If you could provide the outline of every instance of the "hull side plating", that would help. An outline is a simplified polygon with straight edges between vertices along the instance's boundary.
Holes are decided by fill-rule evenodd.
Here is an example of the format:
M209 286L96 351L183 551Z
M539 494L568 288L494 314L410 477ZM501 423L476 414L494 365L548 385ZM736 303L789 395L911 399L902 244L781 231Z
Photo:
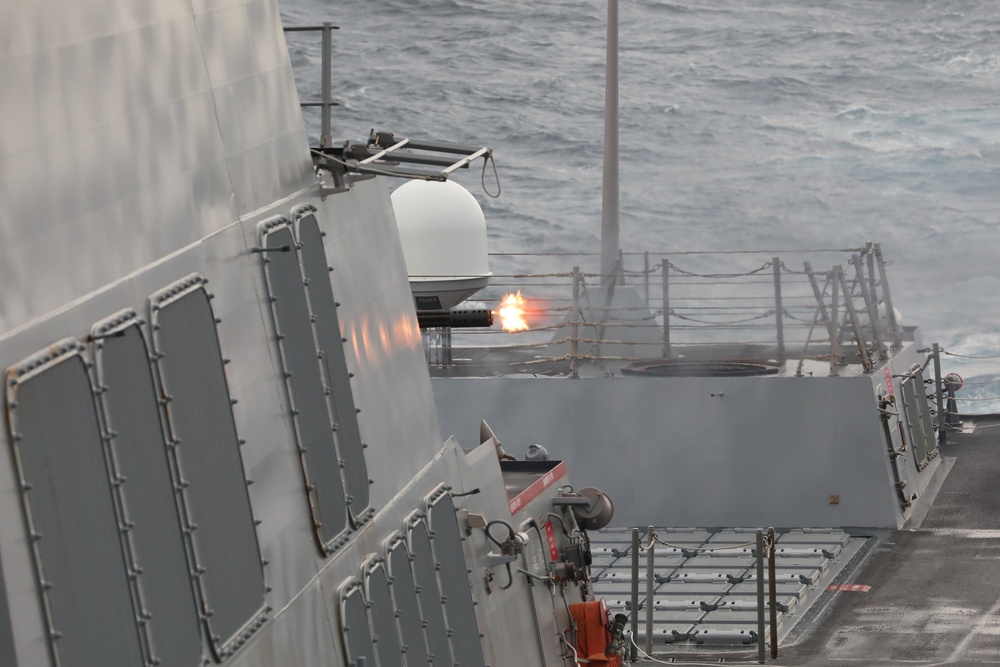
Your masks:
M0 234L0 278L7 292L0 307L0 367L6 368L6 419L0 459L0 664L11 665L141 664L342 665L379 652L384 666L403 663L386 634L401 600L387 610L387 576L407 580L399 545L414 552L414 587L439 593L423 601L419 614L441 616L425 649L437 648L434 664L522 664L525 654L559 660L568 604L583 599L579 582L550 583L540 625L530 619L528 579L517 576L505 590L486 590L494 542L463 519L466 511L511 522L548 515L555 485L512 516L492 443L468 455L455 440L442 441L387 186L382 179L360 178L323 199L313 168L275 2L162 2L153 7L99 0L69 4L17 1L0 9ZM303 384L289 371L288 326L315 344L298 370L325 394L310 402L314 424L328 424L334 435L325 457L310 457L301 419ZM270 252L291 253L282 288L304 290L292 320L280 320L268 258ZM100 544L122 557L96 574L73 551L99 528L121 537ZM96 635L70 619L111 604L122 614ZM317 284L329 280L340 330L319 330L329 322ZM524 564L548 577L539 531ZM159 582L190 581L190 590L171 601ZM268 249L266 231L281 227L292 242ZM77 518L77 543L57 529L64 516ZM314 215L323 240L304 233L301 218ZM340 506L319 501L331 489L346 489ZM90 467L58 465L66 448ZM529 648L510 650L520 635L537 637ZM147 408L157 415L137 425L128 418ZM115 583L101 600L92 593L102 581ZM168 519L150 530L148 518L166 510ZM400 635L424 636L418 619ZM74 380L56 387L63 372ZM478 627L496 630L480 638Z

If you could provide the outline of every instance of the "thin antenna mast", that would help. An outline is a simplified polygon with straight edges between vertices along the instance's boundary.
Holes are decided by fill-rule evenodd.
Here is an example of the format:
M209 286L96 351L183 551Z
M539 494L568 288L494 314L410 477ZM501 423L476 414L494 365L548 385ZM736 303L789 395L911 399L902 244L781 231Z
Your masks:
M603 181L602 200L602 234L601 267L602 281L608 281L612 279L618 261L620 245L619 238L619 122L618 95L619 81L618 58L618 0L608 0L605 110Z

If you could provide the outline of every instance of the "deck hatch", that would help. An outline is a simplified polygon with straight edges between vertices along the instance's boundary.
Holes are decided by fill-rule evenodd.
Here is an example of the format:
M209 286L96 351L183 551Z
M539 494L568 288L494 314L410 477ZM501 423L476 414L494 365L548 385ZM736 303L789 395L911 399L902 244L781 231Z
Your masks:
M403 538L397 535L395 539L390 539L387 554L386 568L390 583L394 604L399 613L398 619L402 644L405 651L406 660L408 667L427 665L430 661L423 626L423 615L420 608L417 590L412 571L409 551Z
M369 478L344 349L337 309L329 275L332 269L328 264L323 245L323 236L315 216L310 213L299 218L297 228L302 265L306 280L309 305L317 342L316 346L323 370L327 398L336 427L336 438L344 462L350 517L355 526L364 523L372 513L370 509Z
M175 495L147 346L140 327L142 323L134 311L127 310L96 324L91 335L97 385L98 405L102 420L122 524L133 527L125 534L126 553L136 567L132 583L145 636L148 663L168 665L191 665L200 661L202 644L197 608Z
M21 485L23 501L49 635L49 642L56 665L138 665L144 662L128 578L129 568L125 561L91 381L80 343L68 338L6 370L6 391L9 431Z
M403 649L397 624L397 614L390 590L390 583L385 567L385 563L381 556L372 555L363 567L366 596L370 603L368 609L371 625L374 632L374 640L382 665L403 665ZM405 662L409 666L409 659Z
M449 667L454 664L444 612L443 596L437 576L437 567L431 547L429 531L424 513L418 512L411 516L407 524L407 538L412 559L412 566L416 581L417 597L426 627L426 639L431 660L433 665Z
M360 667L358 658L363 658L365 667L372 667L378 664L376 661L372 634L369 625L366 611L367 603L363 591L364 585L362 581L356 577L352 577L341 584L339 595L339 613L341 634L346 661L348 667Z
M450 493L440 493L431 497L428 503L428 512L432 538L432 549L440 571L448 575L439 577L441 591L444 597L447 619L456 663L462 667L481 667L485 664L465 557L454 504Z
M341 543L338 539L348 528L348 520L342 457L335 440L332 419L324 396L325 386L312 329L304 282L292 233L285 218L267 223L262 227L265 275L291 413L291 417L316 537L326 555L332 554Z
M265 598L263 568L232 409L232 405L213 312L204 279L194 274L150 297L150 320L163 409L182 505L182 514L205 623L213 651L219 659L230 656L264 622Z

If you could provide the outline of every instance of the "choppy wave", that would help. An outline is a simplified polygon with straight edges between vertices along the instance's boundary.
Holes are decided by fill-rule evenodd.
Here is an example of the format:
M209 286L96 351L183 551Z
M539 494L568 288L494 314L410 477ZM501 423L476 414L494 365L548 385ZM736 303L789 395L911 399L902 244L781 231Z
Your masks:
M766 0L752 4L736 0L639 0L620 4L622 240L626 250L673 247L679 250L754 247L842 247L876 239L890 258L894 301L909 322L920 323L926 340L965 357L946 356L945 367L985 383L968 385L976 400L960 406L970 411L1000 410L1000 224L1000 104L996 95L1000 62L1000 5L975 1ZM538 2L467 0L350 0L331 5L321 0L281 0L286 24L330 20L341 26L335 38L335 137L359 141L374 127L412 136L494 145L505 191L500 201L484 201L495 250L514 251L528 244L560 251L591 250L599 234L606 3L600 0ZM288 39L301 94L313 98L319 88L319 46L297 35ZM479 191L479 173L459 176L472 191ZM317 116L310 111L306 116L312 134L318 134Z

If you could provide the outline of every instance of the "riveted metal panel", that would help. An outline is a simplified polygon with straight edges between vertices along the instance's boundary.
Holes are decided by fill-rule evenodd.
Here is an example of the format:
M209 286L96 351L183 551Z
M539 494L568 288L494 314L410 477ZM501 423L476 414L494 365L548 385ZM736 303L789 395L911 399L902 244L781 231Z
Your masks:
M363 582L355 577L351 577L341 585L339 593L339 609L340 629L346 660L348 667L359 667L359 658L363 658L365 667L374 667L378 664L376 660L372 634L369 625L366 611L367 603L363 591Z
M450 493L437 493L428 501L428 512L432 538L432 547L439 569L446 575L439 577L453 649L456 664L462 667L481 667L485 664L469 578L454 505Z
M405 541L400 535L388 542L386 566L390 581L393 600L399 615L398 619L401 639L405 653L407 667L422 667L430 662L424 631L424 617L421 611L415 582L411 566L411 558Z
M439 666L449 666L453 664L452 653L444 611L444 602L437 575L438 565L435 561L430 540L430 534L424 513L415 513L407 523L407 539L412 557L412 565L416 581L416 588L423 621L426 625L426 638L432 664Z
M264 223L262 227L263 242L261 254L285 379L307 494L317 540L327 556L342 544L347 527L347 510L340 452L334 439L333 426L324 395L325 387L312 328L303 279L291 230L284 219Z
M263 569L231 405L213 312L204 279L194 274L150 297L153 342L169 439L182 503L182 513L210 643L217 657L224 658L240 647L265 620Z
M55 664L63 667L97 665L140 665L143 659L128 577L130 570L125 560L108 472L108 467L90 379L79 342L67 339L7 370L6 379L8 422L23 493L23 499Z
M137 314L129 309L95 325L91 335L98 389L98 406L102 416L121 519L131 529L126 533L125 546L136 575L132 580L133 594L138 603L148 662L166 667L196 665L202 657L202 642L198 612L166 448L166 444L147 347Z
M928 404L926 396L927 386L924 381L922 371L918 365L911 370L912 379L908 378L901 383L904 389L904 396L906 403L907 420L911 426L910 430L915 443L915 455L924 454L923 459L918 460L918 467L922 469L928 461L937 455L937 441L936 432L932 423ZM910 392L905 391L906 386L911 388Z
M363 566L366 597L369 601L369 620L374 633L373 639L382 665L410 665L409 661L405 660L400 636L396 621L397 611L392 598L389 581L382 556L372 555Z
M336 426L338 444L345 464L345 475L351 518L355 525L361 525L370 515L369 478L348 369L343 346L343 340L329 274L331 270L324 251L322 235L315 214L304 208L298 221L298 233L302 263L308 287L309 302L330 406Z

